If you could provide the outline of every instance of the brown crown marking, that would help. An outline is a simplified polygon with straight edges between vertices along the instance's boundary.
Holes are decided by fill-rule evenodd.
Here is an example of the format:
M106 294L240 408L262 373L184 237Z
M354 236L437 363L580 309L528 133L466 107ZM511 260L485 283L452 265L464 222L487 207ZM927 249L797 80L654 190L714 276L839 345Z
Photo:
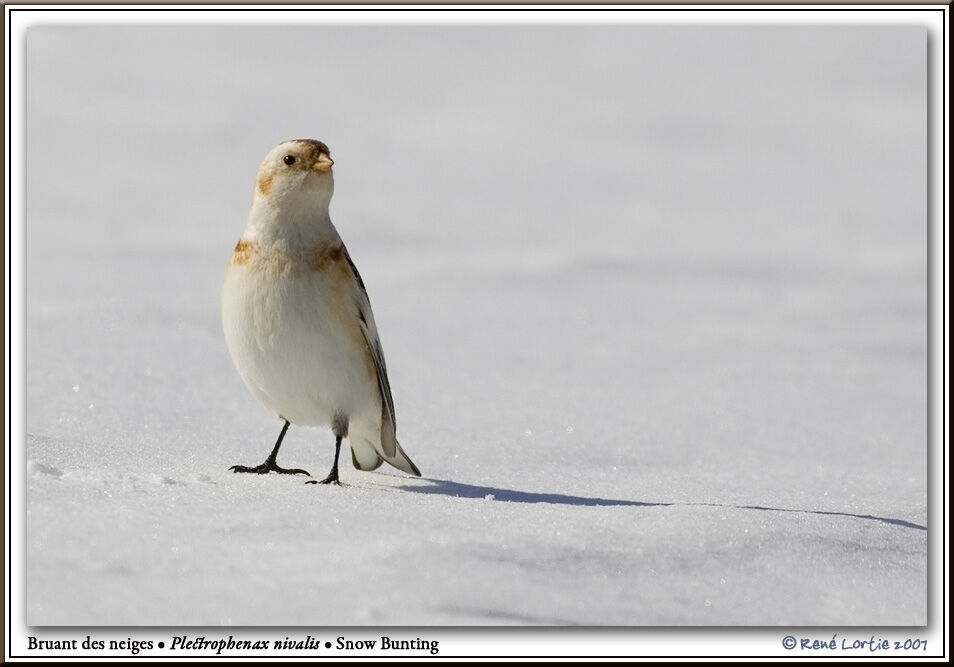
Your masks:
M328 146L324 143L320 141L311 139L299 139L294 141L311 145L318 153L322 153L326 154L330 156L330 150Z

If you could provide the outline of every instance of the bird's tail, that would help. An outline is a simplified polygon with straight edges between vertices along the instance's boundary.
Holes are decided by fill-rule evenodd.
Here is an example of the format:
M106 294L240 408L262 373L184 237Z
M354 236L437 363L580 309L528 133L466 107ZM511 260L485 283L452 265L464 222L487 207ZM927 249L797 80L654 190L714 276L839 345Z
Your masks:
M386 456L382 450L380 443L376 446L372 439L365 437L356 437L352 436L350 440L353 464L356 469L368 471L378 468L382 463L386 462L398 469L415 476L421 476L420 471L395 440L395 452L393 456Z

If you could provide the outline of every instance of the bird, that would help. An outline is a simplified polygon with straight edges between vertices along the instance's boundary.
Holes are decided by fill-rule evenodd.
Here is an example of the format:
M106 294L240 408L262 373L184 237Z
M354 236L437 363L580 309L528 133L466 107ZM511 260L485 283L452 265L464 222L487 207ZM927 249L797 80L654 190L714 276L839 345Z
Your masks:
M332 152L325 143L310 138L282 142L267 153L258 170L246 225L228 261L222 289L221 316L228 350L237 370L251 394L285 423L266 461L258 466L234 465L229 469L236 473L270 473L311 475L305 470L280 468L276 458L289 426L331 427L335 440L334 462L328 476L315 484L340 484L338 466L342 440L348 438L354 468L365 471L375 470L384 462L415 477L422 474L397 441L394 403L382 347L366 287L328 213L334 187Z

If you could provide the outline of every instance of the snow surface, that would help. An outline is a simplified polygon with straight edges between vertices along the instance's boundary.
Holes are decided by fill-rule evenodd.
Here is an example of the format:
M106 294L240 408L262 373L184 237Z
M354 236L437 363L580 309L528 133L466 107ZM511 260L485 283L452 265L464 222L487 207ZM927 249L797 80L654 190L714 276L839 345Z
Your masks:
M34 27L27 35L27 620L30 625L923 625L927 619L926 33L915 27L121 27ZM228 466L262 462L281 427L246 391L228 356L219 324L219 291L226 261L244 223L255 170L263 154L282 139L324 139L335 156L337 189L331 212L368 287L386 353L402 443L425 478L342 469L343 488L306 486L301 478L234 475ZM278 461L324 476L334 451L330 430L292 428Z

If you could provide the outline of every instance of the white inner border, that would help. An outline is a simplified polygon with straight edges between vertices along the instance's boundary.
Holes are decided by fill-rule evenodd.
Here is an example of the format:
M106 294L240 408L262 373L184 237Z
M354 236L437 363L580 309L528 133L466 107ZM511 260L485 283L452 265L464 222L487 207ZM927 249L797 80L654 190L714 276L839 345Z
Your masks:
M929 37L929 212L932 244L929 248L930 319L929 426L929 604L927 628L770 628L466 629L395 629L392 638L440 640L439 660L464 656L660 656L817 658L858 660L889 655L901 658L949 657L946 622L949 618L949 538L947 457L949 414L944 397L948 396L948 313L945 300L949 285L947 237L949 203L947 142L949 138L948 97L944 77L950 49L943 30L951 7L944 5L805 6L700 5L621 8L617 6L553 7L508 6L507 10L463 6L449 9L433 5L370 5L359 8L330 5L310 9L299 6L115 6L4 5L8 59L5 75L6 139L5 227L7 284L5 318L6 403L5 407L6 459L7 512L5 516L6 612L11 612L5 634L4 660L14 655L37 660L65 660L73 653L27 651L27 637L83 640L89 634L98 639L169 641L176 635L256 640L283 635L282 629L226 628L28 628L25 624L25 374L25 33L29 27L47 25L413 25L598 25L619 24L646 25L915 25L927 28ZM928 640L929 652L785 651L781 642L786 635L827 640L882 638L892 641L915 637ZM215 652L165 651L139 653L99 651L90 659L216 659ZM309 634L334 642L339 635L355 639L376 637L387 633L381 628L313 628ZM331 650L326 656L302 656L298 659L341 660L346 654ZM304 639L309 629L288 628L287 636ZM242 660L242 652L230 653L230 660ZM365 657L388 658L383 654L364 653Z

